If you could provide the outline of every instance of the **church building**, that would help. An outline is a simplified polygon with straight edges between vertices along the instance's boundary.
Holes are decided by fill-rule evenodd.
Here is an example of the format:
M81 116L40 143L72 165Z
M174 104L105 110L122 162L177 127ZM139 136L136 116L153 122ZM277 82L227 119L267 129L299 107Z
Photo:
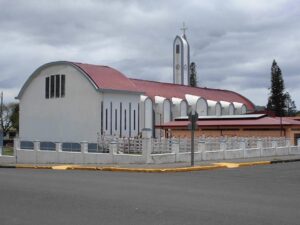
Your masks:
M190 49L185 33L175 38L173 45L173 83L166 83L154 81L129 78L121 72L113 68L106 66L64 61L50 62L36 69L22 87L17 97L20 101L20 139L27 140L73 142L83 141L94 142L101 136L132 137L139 135L143 128L150 128L153 132L152 137L158 137L163 134L158 126L174 121L176 117L186 117L190 110L196 110L200 116L241 115L255 110L253 103L243 96L233 91L189 86L190 70L190 59L189 55Z

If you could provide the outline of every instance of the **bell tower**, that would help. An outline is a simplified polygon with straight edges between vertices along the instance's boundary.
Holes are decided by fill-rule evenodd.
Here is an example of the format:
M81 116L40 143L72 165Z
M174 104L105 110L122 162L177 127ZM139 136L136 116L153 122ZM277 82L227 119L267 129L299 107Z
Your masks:
M183 27L181 28L182 32L182 36L176 36L173 43L173 84L189 85L190 83L190 71L189 67L190 63L190 56L189 45L186 36L185 32L187 28L183 22Z

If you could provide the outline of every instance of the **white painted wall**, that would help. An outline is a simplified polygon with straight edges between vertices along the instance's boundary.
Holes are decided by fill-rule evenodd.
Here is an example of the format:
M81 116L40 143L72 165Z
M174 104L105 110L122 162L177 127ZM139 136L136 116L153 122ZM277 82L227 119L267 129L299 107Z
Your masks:
M120 132L120 111L119 107L121 101L123 106L122 111L122 136L136 136L138 133L138 106L140 99L140 94L108 93L102 93L96 90L90 82L84 75L71 65L52 64L40 71L31 81L23 93L20 100L20 138L24 140L54 141L69 142L76 142L80 141L97 142L97 135L101 133L101 103L103 100L103 130L106 135L114 135L119 136ZM45 78L51 75L57 74L64 74L66 79L65 84L65 97L45 99ZM129 103L131 103L131 125L129 122ZM115 129L115 109L117 109L117 129ZM108 125L106 130L106 109L108 109ZM112 118L110 111L110 103L112 103ZM126 111L126 131L124 125L125 121L125 109ZM134 110L135 112L135 120L134 117Z
M208 108L207 113L207 115L212 116L212 115L216 115L216 106L217 102L215 101L210 100L206 100Z
M229 112L230 102L224 101L219 101L219 102L221 105L222 110L221 114L224 115L229 115Z
M138 107L140 100L140 95L132 94L107 93L102 93L103 104L104 110L103 108L104 117L103 115L104 120L103 122L105 134L110 136L111 135L119 137L121 135L121 137L126 137L130 136L133 137L139 134L138 127L139 127L138 114ZM122 103L122 121L120 121L120 103ZM106 108L108 112L107 115L107 128L106 125ZM117 111L117 121L115 118L115 111ZM111 103L112 105L112 114L111 111ZM131 114L130 111L130 103L131 105ZM126 121L125 118L125 110L126 112ZM135 119L134 116L134 110L135 112ZM122 124L119 123L122 122ZM120 132L121 127L121 133ZM125 125L126 122L126 127Z
M145 128L152 129L153 129L153 104L151 99L147 96L142 95L140 98L140 131Z
M206 100L200 97L197 101L197 105L196 103L197 107L196 110L199 116L207 116L208 114L208 109L207 105Z
M78 141L80 140L93 141L97 140L97 134L100 130L100 104L102 97L94 88L88 80L78 71L73 67L69 65L52 65L42 70L31 82L22 95L20 101L20 138L26 140L55 141ZM56 74L65 74L65 97L61 98L45 98L45 78Z

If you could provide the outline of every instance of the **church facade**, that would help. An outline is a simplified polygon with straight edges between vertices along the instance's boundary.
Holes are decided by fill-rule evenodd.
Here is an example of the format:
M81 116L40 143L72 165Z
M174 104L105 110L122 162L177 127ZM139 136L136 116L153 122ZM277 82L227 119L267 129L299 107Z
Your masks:
M232 91L189 86L189 46L185 35L175 37L173 49L173 83L165 83L146 80L132 79L111 67L63 61L53 62L42 65L31 75L23 86L17 98L20 102L20 139L28 140L72 142L84 141L95 142L101 136L132 137L139 135L143 128L147 128L153 131L152 136L157 137L163 134L158 126L169 122L179 117L185 117L190 110L196 110L200 116L240 115L255 109L253 103L243 96Z

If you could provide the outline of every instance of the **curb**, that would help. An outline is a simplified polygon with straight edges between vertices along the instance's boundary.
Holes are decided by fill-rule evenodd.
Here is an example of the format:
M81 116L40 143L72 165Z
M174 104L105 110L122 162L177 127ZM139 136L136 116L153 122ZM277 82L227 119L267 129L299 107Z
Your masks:
M295 162L299 162L300 160L300 159L292 159L282 160L278 159L280 160L275 160L271 161L271 164L284 163Z
M71 170L94 171L99 171L122 172L128 172L151 173L160 173L183 172L188 172L199 171L210 170L230 168L234 168L250 166L265 165L283 163L295 162L299 162L300 158L298 159L276 160L268 161L264 161L233 163L225 163L227 162L214 163L213 165L201 166L188 167L168 168L133 168L111 167L91 166L69 165L61 165L51 166L47 165L43 166L31 165L22 164L12 165L0 165L0 168L4 168L27 169L40 169L63 170Z

